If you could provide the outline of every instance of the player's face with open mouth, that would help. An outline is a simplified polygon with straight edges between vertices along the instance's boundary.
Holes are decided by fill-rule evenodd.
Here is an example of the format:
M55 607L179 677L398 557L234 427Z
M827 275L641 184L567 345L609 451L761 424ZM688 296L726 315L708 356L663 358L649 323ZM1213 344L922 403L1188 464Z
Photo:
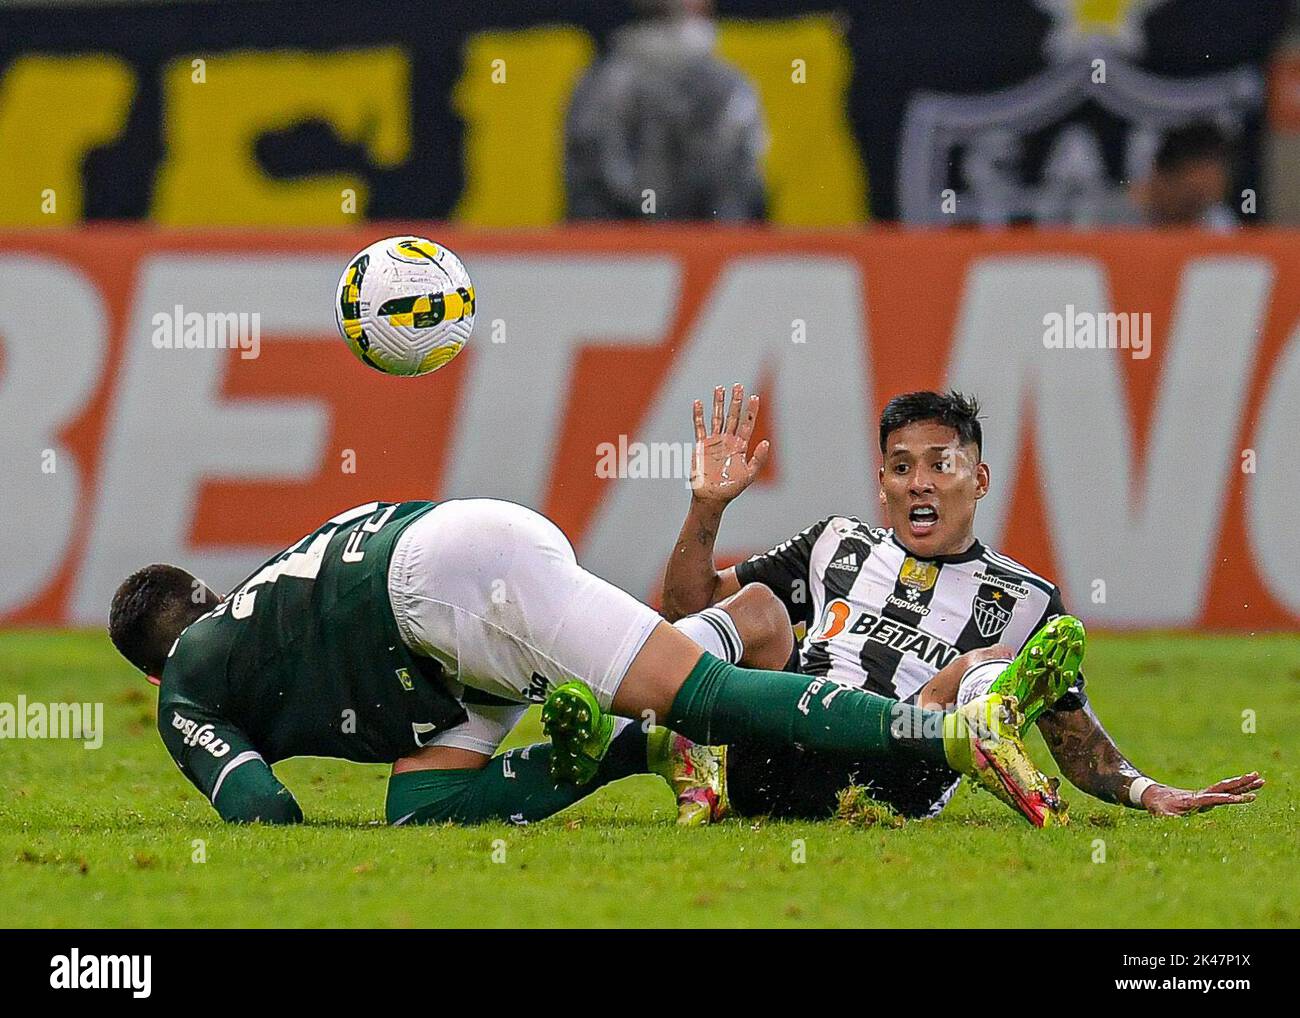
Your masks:
M916 422L895 430L887 436L884 464L880 472L881 500L889 524L902 544L921 558L964 552L971 545L976 502L988 491L988 469L979 460L975 444L961 445L956 430L935 422Z

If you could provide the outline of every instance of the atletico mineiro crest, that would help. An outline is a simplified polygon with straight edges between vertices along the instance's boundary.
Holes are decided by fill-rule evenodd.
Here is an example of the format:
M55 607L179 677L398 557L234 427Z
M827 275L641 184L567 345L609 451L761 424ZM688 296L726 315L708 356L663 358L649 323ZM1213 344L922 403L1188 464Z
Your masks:
M1001 604L1009 596L1003 591L995 588L986 599L977 593L972 602L972 609L977 628L982 637L990 639L1000 635L1012 618L1012 611Z

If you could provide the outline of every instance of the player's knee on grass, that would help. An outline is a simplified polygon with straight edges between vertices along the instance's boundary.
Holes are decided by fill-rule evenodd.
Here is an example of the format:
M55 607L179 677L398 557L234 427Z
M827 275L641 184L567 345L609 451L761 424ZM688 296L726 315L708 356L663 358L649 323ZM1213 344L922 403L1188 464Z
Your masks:
M481 768L456 770L440 769L425 769L393 773L390 779L386 797L386 818L390 825L422 824L452 822L465 822L470 791L481 772Z
M489 822L531 823L548 817L582 799L604 784L648 771L648 735L639 724L624 723L617 732L591 781L581 786L555 782L551 776L552 746L545 743L509 750L477 766L456 769L434 768L395 770L388 784L386 811L388 822L393 825L444 823L475 824Z
M783 669L793 651L794 639L788 613L779 598L765 584L751 583L717 604L732 618L743 644L744 651L738 663L746 667L770 670Z

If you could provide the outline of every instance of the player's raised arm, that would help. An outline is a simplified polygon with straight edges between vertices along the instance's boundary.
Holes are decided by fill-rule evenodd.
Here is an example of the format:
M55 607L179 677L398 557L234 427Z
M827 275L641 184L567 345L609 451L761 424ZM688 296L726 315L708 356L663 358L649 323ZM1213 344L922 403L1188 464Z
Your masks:
M181 702L159 702L158 728L164 743L184 775L207 797L223 820L228 822L299 823L304 818L301 809L290 792L274 775L270 767L245 735L237 728L199 707Z
M759 397L752 394L746 402L743 385L734 384L728 407L725 387L719 386L714 389L711 428L706 429L702 402L694 401L695 450L692 462L690 507L666 570L663 591L663 614L671 621L701 610L739 590L734 568L718 572L714 562L714 548L722 515L728 503L746 489L766 463L770 449L769 442L762 441L751 456L747 455L759 408Z

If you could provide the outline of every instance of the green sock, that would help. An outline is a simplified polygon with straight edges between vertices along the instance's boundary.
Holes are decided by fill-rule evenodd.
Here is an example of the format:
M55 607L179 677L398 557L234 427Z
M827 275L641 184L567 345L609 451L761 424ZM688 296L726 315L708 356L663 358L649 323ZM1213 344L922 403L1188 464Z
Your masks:
M909 754L932 763L948 764L943 735L945 715L815 677L742 668L704 653L680 689L664 724L689 738L702 743L755 742L779 747L797 745L807 749L854 755L873 752Z
M480 769L406 771L392 776L388 785L386 813L389 824L438 823L449 821L465 824L499 821L528 823L544 819L574 803L605 784L629 775L647 772L647 736L640 724L628 724L613 740L593 781L580 787L569 784L555 785L549 776L550 743L538 744L500 754Z

